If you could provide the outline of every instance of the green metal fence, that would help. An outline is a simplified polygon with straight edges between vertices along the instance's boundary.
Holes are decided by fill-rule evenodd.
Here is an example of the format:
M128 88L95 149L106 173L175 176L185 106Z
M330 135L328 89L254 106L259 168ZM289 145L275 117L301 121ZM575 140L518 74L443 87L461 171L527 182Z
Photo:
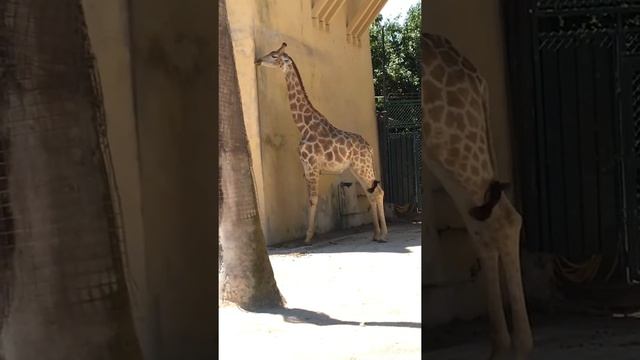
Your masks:
M422 115L420 95L413 96L391 97L379 102L377 111L381 158L383 187L385 191L385 200L395 204L415 204L418 209L422 209L421 169L422 159L421 147L422 125Z

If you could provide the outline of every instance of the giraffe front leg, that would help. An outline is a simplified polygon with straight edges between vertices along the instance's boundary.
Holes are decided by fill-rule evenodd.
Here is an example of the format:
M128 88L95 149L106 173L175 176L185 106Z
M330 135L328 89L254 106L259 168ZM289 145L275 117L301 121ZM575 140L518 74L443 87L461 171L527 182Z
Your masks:
M491 340L492 338L492 350L489 360L501 360L508 356L511 343L511 339L506 322L503 306L499 275L499 256L496 250L488 248L484 248L480 252L479 256L485 283L489 318L492 329Z
M309 244L314 235L315 231L315 222L318 199L318 176L317 172L312 172L305 175L306 180L307 184L309 201L308 220L308 226L304 243Z
M533 348L533 339L529 322L522 280L520 258L520 231L522 220L521 216L513 207L506 197L503 196L499 205L496 211L500 221L503 226L494 229L493 237L493 241L498 244L506 282L512 316L513 332L513 348L515 352L515 358L518 360L524 360L528 358Z
M377 201L374 195L369 195L370 209L372 217L372 223L374 227L374 232L373 241L380 242L386 242L381 232L379 221L379 214L378 210Z
M315 231L315 218L316 214L317 204L318 197L309 196L309 201L310 205L308 213L308 228L306 234L305 240L304 242L308 244L311 243L311 239L313 238Z
M511 347L511 337L509 333L504 312L500 282L500 276L499 267L500 263L499 250L492 240L492 234L490 225L485 222L478 222L468 216L464 216L465 222L467 226L469 234L479 257L481 268L481 275L483 278L486 291L487 309L492 331L491 334L492 345L491 354L488 360L502 360L508 358Z
M385 216L384 211L384 192L381 187L380 188L378 184L378 192L376 196L376 202L378 214L378 219L380 227L380 236L382 240L386 240L387 233L388 233Z

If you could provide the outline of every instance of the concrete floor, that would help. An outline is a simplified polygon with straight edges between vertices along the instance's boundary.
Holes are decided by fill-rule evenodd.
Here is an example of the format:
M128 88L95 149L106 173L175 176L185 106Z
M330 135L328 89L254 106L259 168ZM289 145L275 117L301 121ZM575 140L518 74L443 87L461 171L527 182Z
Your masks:
M287 246L270 250L270 257L279 287L287 301L287 309L260 313L248 313L231 306L220 307L219 344L221 360L229 360L253 358L287 360L327 360L406 360L420 359L423 352L428 359L449 360L486 359L489 353L488 322L484 319L456 323L422 330L420 278L421 256L420 225L403 224L390 226L389 243L381 244L370 241L371 229L365 226L356 233L328 234L320 237L313 246L306 248ZM530 360L553 360L570 359L593 360L640 360L640 319L597 316L558 314L553 315L534 312L531 317L536 347ZM420 338L424 330L424 343Z
M593 360L599 359L612 360L635 360L640 359L640 318L619 318L595 316L543 315L534 314L532 318L535 346L531 360L553 360L570 359ZM424 353L431 359L452 360L482 359L487 357L490 351L487 331L488 323L482 320L467 322L461 322L433 329L425 329Z
M278 285L287 302L287 309L261 313L248 313L229 305L219 309L219 348L221 360L251 359L258 357L262 359L295 360L366 360L390 359L397 360L416 360L421 358L421 230L420 225L398 224L389 227L388 243L382 244L371 241L371 227L365 227L355 234L337 234L320 237L316 244L308 248L282 248L270 250L270 258Z

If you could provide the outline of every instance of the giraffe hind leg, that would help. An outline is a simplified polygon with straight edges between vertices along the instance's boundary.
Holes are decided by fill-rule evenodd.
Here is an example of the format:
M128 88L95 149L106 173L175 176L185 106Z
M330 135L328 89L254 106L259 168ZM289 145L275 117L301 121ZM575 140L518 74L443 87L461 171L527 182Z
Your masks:
M370 211L372 218L372 222L374 229L373 241L380 242L385 242L386 228L386 224L384 224L384 213L380 218L379 202L381 206L382 200L383 192L380 186L378 186L379 182L372 177L367 175L366 171L362 171L358 166L351 169L353 174L361 185L365 192L370 204ZM381 230L381 226L384 230L384 235Z
M375 197L376 201L376 207L378 214L378 219L380 227L381 239L386 242L386 237L388 232L386 222L384 210L384 192L378 181L374 180L377 186L378 187L374 190L378 192Z

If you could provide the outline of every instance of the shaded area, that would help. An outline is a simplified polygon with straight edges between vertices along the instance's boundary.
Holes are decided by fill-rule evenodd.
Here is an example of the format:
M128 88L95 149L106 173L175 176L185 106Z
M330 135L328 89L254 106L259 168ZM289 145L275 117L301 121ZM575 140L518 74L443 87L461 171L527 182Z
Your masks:
M132 320L128 285L125 278L126 268L117 189L113 175L100 82L89 40L81 0L50 1L42 0L18 1L10 0L0 3L0 79L0 200L0 259L3 323L0 334L1 341L0 358L23 359L42 358L44 348L49 357L64 359L140 359L141 355Z
M583 314L551 313L535 313L531 315L534 339L534 354L541 355L550 352L559 352L572 349L583 349L596 348L600 349L627 348L630 355L640 352L640 319L634 318L614 318L610 316L587 316ZM436 353L440 356L446 356L452 359L464 358L463 354L467 353L474 349L478 351L489 350L490 346L489 333L489 322L485 317L469 321L456 321L446 325L428 328L423 330L423 353Z
M421 245L421 224L412 224L403 223L399 224L388 224L389 228L389 232L386 243L373 242L367 234L367 241L362 241L362 233L369 233L373 230L371 225L364 225L359 227L322 234L314 238L311 245L307 245L301 240L270 246L268 249L270 255L284 255L288 254L297 255L328 253L359 252L368 252L377 253L381 252L396 253L407 253L412 252L407 248ZM415 234L412 237L410 233Z
M278 315L282 316L284 321L290 323L302 323L311 324L319 326L342 325L367 326L399 327L416 328L421 328L421 323L409 322L367 322L349 321L335 319L328 315L323 313L304 309L294 308L273 308L259 311L258 312Z

